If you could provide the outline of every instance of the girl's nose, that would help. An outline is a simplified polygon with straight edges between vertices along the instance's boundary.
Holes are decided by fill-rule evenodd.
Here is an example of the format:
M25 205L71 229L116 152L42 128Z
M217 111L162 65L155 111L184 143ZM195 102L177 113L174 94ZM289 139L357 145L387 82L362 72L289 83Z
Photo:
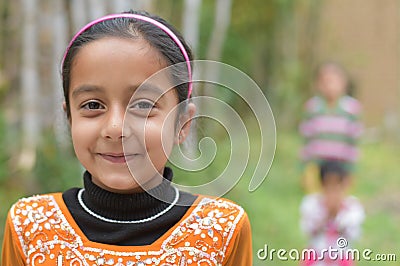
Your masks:
M124 119L125 109L121 108L115 108L109 110L102 131L102 136L107 139L114 141L116 141L121 140L124 136L124 132L123 128L124 124Z

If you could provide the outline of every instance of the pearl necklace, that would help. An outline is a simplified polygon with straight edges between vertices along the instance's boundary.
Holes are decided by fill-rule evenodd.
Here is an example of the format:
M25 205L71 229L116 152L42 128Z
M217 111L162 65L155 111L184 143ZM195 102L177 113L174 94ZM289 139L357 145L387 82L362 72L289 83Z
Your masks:
M124 221L111 219L102 216L94 212L87 207L84 203L82 197L82 195L85 190L84 188L80 189L77 196L78 200L79 203L84 210L92 216L103 221L111 223L128 224L136 224L148 222L153 220L159 217L167 212L175 206L179 198L179 190L175 187L173 187L175 191L176 194L174 199L172 203L166 208L160 212L150 217L139 220Z

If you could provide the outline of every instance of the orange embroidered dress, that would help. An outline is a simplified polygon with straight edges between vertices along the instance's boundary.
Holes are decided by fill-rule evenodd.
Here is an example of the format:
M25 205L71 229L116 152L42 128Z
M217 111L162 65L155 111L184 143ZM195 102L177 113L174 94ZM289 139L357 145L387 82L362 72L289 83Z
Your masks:
M2 266L35 265L74 265L114 265L119 266L172 265L180 266L187 265L222 265L251 266L251 234L250 225L246 214L241 207L225 199L215 199L199 196L180 221L171 228L157 240L150 245L138 246L119 246L99 243L88 240L77 225L67 208L60 193L36 196L19 200L11 209L8 216L3 245Z

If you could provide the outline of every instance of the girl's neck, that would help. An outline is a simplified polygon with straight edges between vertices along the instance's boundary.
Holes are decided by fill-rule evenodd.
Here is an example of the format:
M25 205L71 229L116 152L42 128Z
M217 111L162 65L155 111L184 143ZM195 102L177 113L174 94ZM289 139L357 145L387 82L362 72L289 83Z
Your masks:
M338 99L327 99L327 105L329 109L330 107L330 109L335 107L337 103Z
M321 98L322 96L325 100L326 104L329 109L332 109L336 107L339 101L342 96L341 95L337 97L332 98L324 97L322 94Z

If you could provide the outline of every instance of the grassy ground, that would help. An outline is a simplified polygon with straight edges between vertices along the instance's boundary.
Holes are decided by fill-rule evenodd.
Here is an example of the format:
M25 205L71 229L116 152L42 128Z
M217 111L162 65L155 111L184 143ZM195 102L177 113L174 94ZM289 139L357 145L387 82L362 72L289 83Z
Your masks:
M277 150L274 162L267 178L259 189L251 193L247 189L249 181L249 170L234 189L225 196L234 200L242 205L248 213L252 226L253 235L254 265L299 265L294 261L264 261L257 259L256 252L267 244L269 248L300 249L306 246L306 239L300 232L298 224L299 218L298 207L303 195L299 181L300 171L298 166L297 153L299 146L299 140L294 133L282 133L278 134ZM398 172L400 168L400 157L398 151L399 145L392 145L388 143L381 143L377 144L362 144L361 148L363 155L356 173L355 180L351 193L360 198L367 212L363 236L355 245L359 249L370 249L375 253L396 253L398 262L400 259L399 249L400 245L400 200ZM0 227L3 229L7 211L10 206L22 193L17 190L11 190L0 186ZM398 265L394 262L371 262L361 261L356 265ZM0 233L0 239L3 233L1 228ZM176 176L182 175L177 171ZM212 167L206 171L213 171Z

